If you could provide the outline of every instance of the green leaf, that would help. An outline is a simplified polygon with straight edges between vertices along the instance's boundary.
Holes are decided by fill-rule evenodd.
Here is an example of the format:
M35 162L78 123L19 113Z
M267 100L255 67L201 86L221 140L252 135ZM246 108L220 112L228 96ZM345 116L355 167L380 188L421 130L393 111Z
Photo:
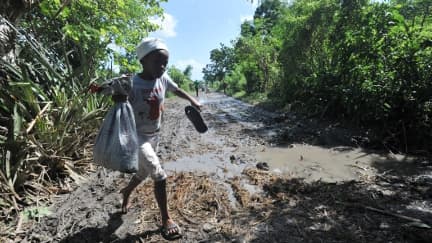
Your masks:
M404 23L405 21L405 17L404 19L403 15L400 14L399 11L395 10L393 12L392 10L392 15L394 20L398 21L400 23Z
M388 110L390 110L392 108L390 104L386 103L384 103L384 107Z
M27 209L25 209L22 213L21 211L21 215L25 221L27 221L31 219L40 218L51 215L53 213L47 208L49 207L32 207Z
M18 109L18 105L16 104L14 105L13 121L13 128L14 140L19 136L21 129L23 121L23 119L21 115L19 114Z

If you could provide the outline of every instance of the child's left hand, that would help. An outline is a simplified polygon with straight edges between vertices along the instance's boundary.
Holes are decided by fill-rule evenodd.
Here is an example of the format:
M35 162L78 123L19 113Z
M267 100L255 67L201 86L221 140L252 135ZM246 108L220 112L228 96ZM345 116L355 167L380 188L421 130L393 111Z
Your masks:
M197 110L201 112L202 111L202 107L203 107L199 102L195 102L190 104L195 107Z

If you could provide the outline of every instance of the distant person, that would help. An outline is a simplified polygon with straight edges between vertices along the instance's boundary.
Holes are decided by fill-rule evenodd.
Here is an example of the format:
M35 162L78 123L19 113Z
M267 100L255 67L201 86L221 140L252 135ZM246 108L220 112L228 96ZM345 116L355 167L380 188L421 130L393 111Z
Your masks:
M173 220L170 216L168 211L167 202L166 181L167 175L161 166L158 156L156 154L159 141L159 134L161 126L161 115L164 108L165 91L170 91L178 96L187 100L194 106L200 109L201 105L198 101L177 86L165 72L168 64L169 54L167 46L158 39L152 38L145 38L136 48L138 59L142 66L143 71L133 76L132 81L133 85L128 97L134 111L139 144L139 166L138 171L131 179L128 185L120 191L123 195L122 212L127 213L129 205L129 197L133 190L145 179L149 176L153 179L155 197L161 214L162 226L162 235L168 239L175 239L181 237L181 229ZM114 101L124 99L127 97L113 97Z
M222 83L223 93L226 94L227 83L224 81L222 81Z
M196 81L194 81L194 88L196 93L196 97L200 96L199 95L199 83L196 79Z

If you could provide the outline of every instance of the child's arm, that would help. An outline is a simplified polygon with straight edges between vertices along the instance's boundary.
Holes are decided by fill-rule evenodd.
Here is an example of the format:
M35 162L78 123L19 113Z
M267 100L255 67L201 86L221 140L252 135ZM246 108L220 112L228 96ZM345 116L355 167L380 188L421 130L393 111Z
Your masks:
M201 106L202 106L197 100L180 88L177 89L177 90L172 93L176 94L179 97L187 100L194 106L198 109L201 110Z

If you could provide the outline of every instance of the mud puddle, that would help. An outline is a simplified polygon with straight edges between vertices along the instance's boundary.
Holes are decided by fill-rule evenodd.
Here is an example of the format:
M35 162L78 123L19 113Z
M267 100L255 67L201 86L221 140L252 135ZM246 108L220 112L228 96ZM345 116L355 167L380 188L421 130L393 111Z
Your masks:
M167 171L171 171L172 173L183 172L194 172L203 173L207 174L216 179L227 179L232 178L236 176L240 176L242 172L247 165L245 162L236 162L226 161L225 157L226 158L230 156L229 153L219 155L211 153L206 154L193 156L194 157L184 157L176 161L164 163L164 167Z
M219 150L185 157L165 163L164 168L174 172L197 172L206 173L217 179L222 180L240 176L242 171L247 167L253 167L258 162L265 162L269 164L271 171L294 177L304 178L308 182L319 180L330 182L356 180L373 175L376 171L370 166L372 162L385 159L381 154L366 152L359 148L343 146L329 148L305 144L296 143L285 146L272 147L270 142L255 145L255 150L245 150L241 147L249 147L248 141L241 141L232 148L234 144L222 144L234 136L233 129L248 131L253 131L255 136L267 141L273 141L282 131L293 124L278 123L274 121L278 114L263 110L233 98L215 93L209 95L203 93L199 99L201 103L212 110L211 117L207 117L210 129L209 133L200 137L200 142L208 144L217 144ZM249 154L252 159L240 160L236 158L238 153ZM221 128L226 128L226 134L221 131L215 131ZM223 138L217 135L224 135Z
M308 182L319 180L331 182L355 180L359 180L365 177L371 176L377 171L370 166L375 161L383 159L382 155L372 153L368 153L359 148L342 147L338 147L330 149L324 148L317 146L301 144L293 144L288 147L269 147L262 151L256 153L256 158L269 164L271 170L295 177L304 178Z
M415 157L410 157L398 154L386 153L388 154L367 151L360 148L348 147L343 147L325 148L318 146L302 144L293 144L287 147L268 147L255 154L257 160L267 162L271 170L286 175L303 178L309 182L320 180L327 182L332 182L356 180L363 180L373 176L379 173L376 167L378 164L391 163L395 165L404 166L408 169L416 159Z

